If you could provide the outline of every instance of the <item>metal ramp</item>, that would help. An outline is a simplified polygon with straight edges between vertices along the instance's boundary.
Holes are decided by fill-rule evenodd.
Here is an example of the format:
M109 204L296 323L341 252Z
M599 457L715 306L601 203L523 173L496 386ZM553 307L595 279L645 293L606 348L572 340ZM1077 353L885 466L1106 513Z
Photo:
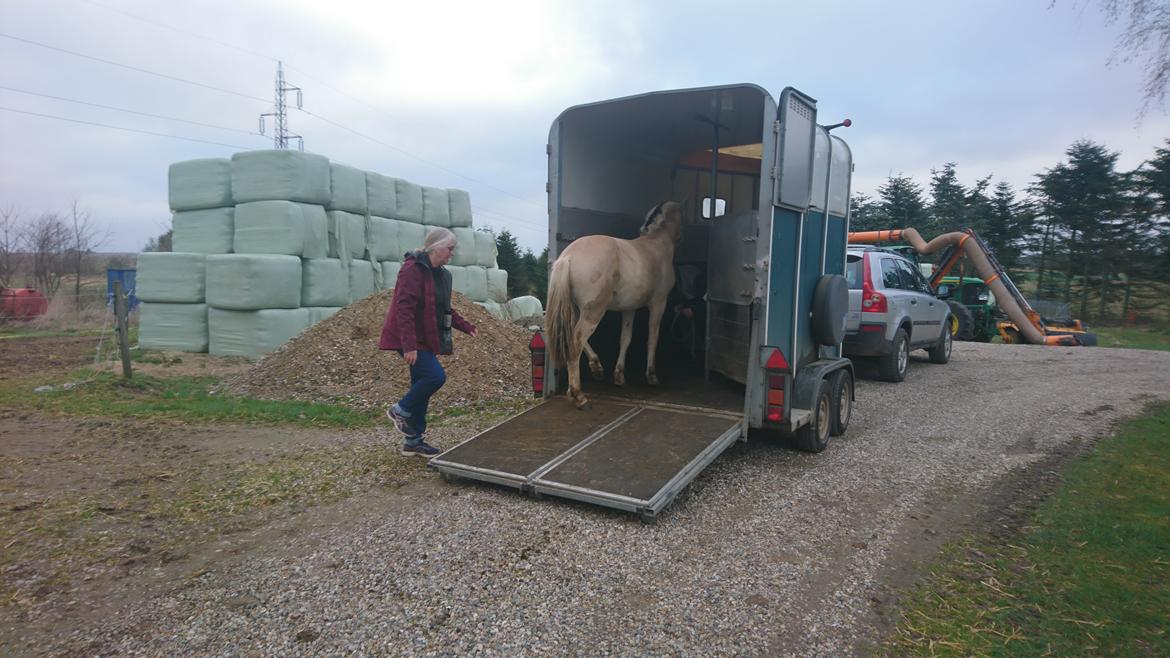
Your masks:
M443 474L511 486L531 494L563 497L637 513L648 521L656 517L698 473L741 436L743 416L721 410L663 404L639 400L594 397L589 411L577 410L569 400L558 396L481 433L430 460L429 465Z

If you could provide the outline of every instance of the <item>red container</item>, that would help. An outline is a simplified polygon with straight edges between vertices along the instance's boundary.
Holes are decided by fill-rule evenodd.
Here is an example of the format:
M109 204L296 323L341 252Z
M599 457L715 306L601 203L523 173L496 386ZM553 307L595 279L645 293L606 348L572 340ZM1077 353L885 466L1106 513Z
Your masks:
M46 298L36 289L28 288L5 288L0 290L0 319L27 319L41 315L47 311L48 303Z

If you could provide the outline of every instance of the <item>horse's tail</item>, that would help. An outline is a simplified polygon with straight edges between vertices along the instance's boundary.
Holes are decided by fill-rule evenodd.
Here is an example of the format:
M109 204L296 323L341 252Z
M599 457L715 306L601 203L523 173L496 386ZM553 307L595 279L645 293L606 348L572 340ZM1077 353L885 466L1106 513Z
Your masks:
M567 360L572 352L572 339L574 322L572 296L569 271L570 263L569 258L560 258L554 262L548 288L548 305L546 311L546 343L550 358L560 367L567 365Z

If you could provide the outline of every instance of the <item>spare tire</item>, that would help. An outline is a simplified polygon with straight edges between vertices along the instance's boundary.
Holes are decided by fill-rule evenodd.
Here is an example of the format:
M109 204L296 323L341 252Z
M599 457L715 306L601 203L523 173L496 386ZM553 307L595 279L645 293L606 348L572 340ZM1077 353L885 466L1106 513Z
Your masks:
M815 288L812 303L812 326L813 336L820 345L833 346L841 344L845 335L849 301L848 284L843 276L834 274L821 276Z

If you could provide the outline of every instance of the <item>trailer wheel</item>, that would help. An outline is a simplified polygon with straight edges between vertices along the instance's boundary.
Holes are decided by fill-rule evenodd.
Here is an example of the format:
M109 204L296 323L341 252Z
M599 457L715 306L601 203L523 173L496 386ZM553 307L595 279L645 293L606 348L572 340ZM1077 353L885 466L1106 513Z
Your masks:
M819 453L827 447L833 424L833 413L834 407L830 383L822 379L818 385L813 407L813 416L811 422L795 432L795 441L799 449L808 452Z
M846 431L850 422L852 413L854 382L847 369L841 369L834 374L831 386L833 405L831 436L842 436Z

